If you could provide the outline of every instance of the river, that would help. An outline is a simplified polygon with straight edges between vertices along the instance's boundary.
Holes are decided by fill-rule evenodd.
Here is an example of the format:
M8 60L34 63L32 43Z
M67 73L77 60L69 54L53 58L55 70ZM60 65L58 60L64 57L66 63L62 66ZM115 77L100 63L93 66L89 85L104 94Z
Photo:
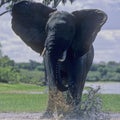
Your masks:
M105 94L120 94L120 82L86 82L85 86L91 86L89 87L97 88L99 85L101 89L100 88L100 93Z

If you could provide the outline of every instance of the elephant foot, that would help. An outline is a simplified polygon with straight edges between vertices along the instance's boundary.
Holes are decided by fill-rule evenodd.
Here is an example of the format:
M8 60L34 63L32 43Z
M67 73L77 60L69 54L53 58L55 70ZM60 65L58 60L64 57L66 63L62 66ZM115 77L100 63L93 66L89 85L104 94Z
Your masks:
M48 111L47 111L39 118L42 119L53 119L54 117L52 112Z

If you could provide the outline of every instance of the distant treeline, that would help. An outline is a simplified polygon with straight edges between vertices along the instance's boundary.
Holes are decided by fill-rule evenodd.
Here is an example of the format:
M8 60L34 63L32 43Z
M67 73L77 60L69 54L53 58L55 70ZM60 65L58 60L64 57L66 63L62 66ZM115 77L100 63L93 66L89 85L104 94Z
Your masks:
M45 84L44 79L44 65L41 63L39 63L35 61L30 60L28 63L15 63L15 61L11 60L8 56L4 56L0 58L0 82L11 83L17 83L21 82L23 83L38 84L43 85Z
M11 83L20 83L18 82L26 83L37 84L41 85L45 85L44 71L44 67L43 63L41 63L31 60L27 63L17 63L9 58L8 56L3 56L1 57L0 58L0 82ZM115 61L111 61L107 63L103 62L97 63L94 63L92 66L89 72L87 79L87 81L120 81L120 63L114 62Z
M93 64L88 74L87 80L90 81L120 81L120 63L114 62L115 61L111 61L107 63L104 62L96 63Z

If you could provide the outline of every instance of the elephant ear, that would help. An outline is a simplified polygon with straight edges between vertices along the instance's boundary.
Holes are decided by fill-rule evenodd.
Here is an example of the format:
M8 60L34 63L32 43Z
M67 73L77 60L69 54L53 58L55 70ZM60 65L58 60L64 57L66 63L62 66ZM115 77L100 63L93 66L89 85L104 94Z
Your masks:
M27 1L23 1L14 5L12 9L12 28L15 33L30 47L36 52L37 52L41 54L43 50L44 46L44 44L46 37L45 27L48 19L49 19L49 14L55 11L55 9L53 9L44 5L40 3L31 2Z
M75 37L73 41L72 48L74 52L77 57L82 56L89 51L89 49L91 46L97 35L97 34L100 30L103 25L106 21L107 20L107 16L103 11L95 9L88 9L86 10L75 11L71 13L75 16L76 29L76 32Z

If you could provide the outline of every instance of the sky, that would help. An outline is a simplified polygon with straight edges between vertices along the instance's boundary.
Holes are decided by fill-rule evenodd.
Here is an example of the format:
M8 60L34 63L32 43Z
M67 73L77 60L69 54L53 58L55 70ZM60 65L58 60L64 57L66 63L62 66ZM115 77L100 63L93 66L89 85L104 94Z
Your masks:
M102 10L108 15L108 19L104 26L103 26L101 30L98 34L95 40L94 44L95 54L94 58L94 62L98 62L105 61L103 62L113 61L120 62L120 0L77 0L72 4L72 6L70 2L67 2L67 4L65 6L61 4L58 6L58 10L62 10L71 12L76 10L89 9L98 9ZM2 51L4 55L8 55L9 57L17 62L28 62L29 60L33 60L41 62L42 61L42 57L37 53L36 53L29 47L12 31L11 26L11 18L10 14L6 14L0 17L0 42L2 45Z

